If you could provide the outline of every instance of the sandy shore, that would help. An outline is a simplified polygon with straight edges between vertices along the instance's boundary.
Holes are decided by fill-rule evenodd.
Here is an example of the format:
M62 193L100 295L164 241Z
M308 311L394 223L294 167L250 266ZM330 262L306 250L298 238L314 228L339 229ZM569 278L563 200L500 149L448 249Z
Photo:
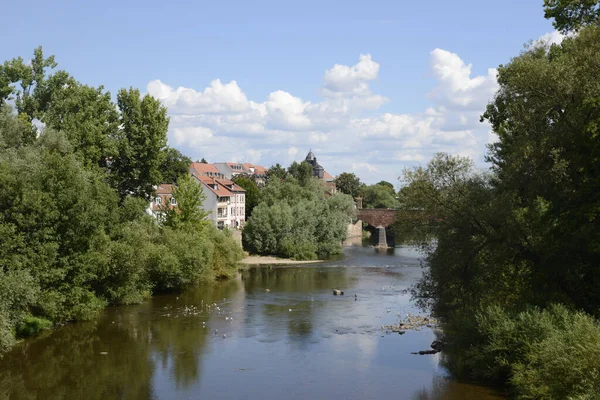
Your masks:
M324 262L323 260L317 260L301 261L290 259L274 257L275 256L260 256L252 255L247 257L240 261L241 264L252 265L257 265L276 264L280 265L285 264L308 264Z

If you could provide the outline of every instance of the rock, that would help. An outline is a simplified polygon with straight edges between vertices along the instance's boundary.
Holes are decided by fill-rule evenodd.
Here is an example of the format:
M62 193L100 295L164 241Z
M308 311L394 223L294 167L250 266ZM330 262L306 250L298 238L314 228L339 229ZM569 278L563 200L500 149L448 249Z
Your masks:
M427 350L423 351L413 352L410 354L421 355L430 355L438 353L438 351L434 350Z
M101 355L106 355L109 353L104 351L99 353Z
M334 289L333 291L333 295L344 295L344 292L340 290Z
M442 351L442 350L444 346L444 342L443 342L439 340L436 340L431 343L430 347L434 350L438 352Z

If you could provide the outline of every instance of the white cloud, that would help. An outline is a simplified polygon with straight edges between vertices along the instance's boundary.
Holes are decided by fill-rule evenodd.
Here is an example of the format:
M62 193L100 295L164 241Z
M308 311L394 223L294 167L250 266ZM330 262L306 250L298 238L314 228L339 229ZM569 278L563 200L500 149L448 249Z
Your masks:
M560 44L566 36L561 33L560 32L556 30L548 33L546 33L536 40L532 41L530 47L535 47L544 44Z
M264 101L250 100L235 81L224 83L217 79L201 91L184 87L174 88L156 79L148 84L148 93L158 98L168 107L171 120L169 143L179 148L194 159L204 157L211 161L247 161L268 166L276 163L287 164L293 160L301 160L311 147L321 163L332 176L345 171L356 171L363 181L374 183L381 180L395 181L405 166L426 162L435 152L444 151L456 154L467 154L481 160L490 137L488 124L480 124L479 117L497 89L496 69L489 69L485 75L473 76L471 65L464 62L458 55L442 49L435 49L430 54L430 72L436 83L434 89L425 95L432 101L432 106L419 113L376 113L378 109L389 100L384 96L372 93L368 83L378 78L380 66L369 54L361 55L358 62L351 66L336 64L324 73L320 102L309 102L283 90L274 90Z

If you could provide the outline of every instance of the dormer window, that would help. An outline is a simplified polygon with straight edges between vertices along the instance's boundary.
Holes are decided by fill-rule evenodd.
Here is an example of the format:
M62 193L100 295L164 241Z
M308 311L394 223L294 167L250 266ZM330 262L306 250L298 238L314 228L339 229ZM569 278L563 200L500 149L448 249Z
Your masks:
M155 203L156 205L160 205L162 204L162 200L160 196L157 196L155 199Z
M177 206L177 202L175 198L173 197L171 197L170 201L171 205L175 206L176 204Z

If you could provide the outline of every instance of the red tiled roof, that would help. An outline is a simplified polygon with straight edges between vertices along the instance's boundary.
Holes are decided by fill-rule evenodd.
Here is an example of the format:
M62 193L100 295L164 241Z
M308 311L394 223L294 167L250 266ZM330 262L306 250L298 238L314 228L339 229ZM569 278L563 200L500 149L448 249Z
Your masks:
M174 186L173 184L161 184L157 187L156 192L156 194L170 194L173 192Z
M248 171L252 168L254 169L254 173L261 175L265 175L268 170L268 169L262 166L249 163L244 163L243 166Z
M324 171L324 175L323 176L325 180L329 181L334 179L334 177L330 175L327 171Z
M220 197L228 197L232 195L232 192L223 185L218 183L218 180L210 177L205 176L201 176L197 178L203 183L213 192ZM214 185L216 185L216 190L214 186Z
M230 180L224 179L216 179L217 182L222 185L226 187L227 189L232 190L238 192L245 192L245 189L244 189Z
M195 162L191 164L191 168L195 171L196 171L198 175L204 175L207 173L211 172L215 174L219 174L219 172L217 168L212 164L205 164L203 163Z
M162 210L162 205L166 205L170 208L174 208L173 207L170 202L171 200L173 190L176 186L172 184L160 184L156 189L156 195L154 199L152 199L151 206L152 211ZM160 197L162 204L158 205L155 201L156 197Z

